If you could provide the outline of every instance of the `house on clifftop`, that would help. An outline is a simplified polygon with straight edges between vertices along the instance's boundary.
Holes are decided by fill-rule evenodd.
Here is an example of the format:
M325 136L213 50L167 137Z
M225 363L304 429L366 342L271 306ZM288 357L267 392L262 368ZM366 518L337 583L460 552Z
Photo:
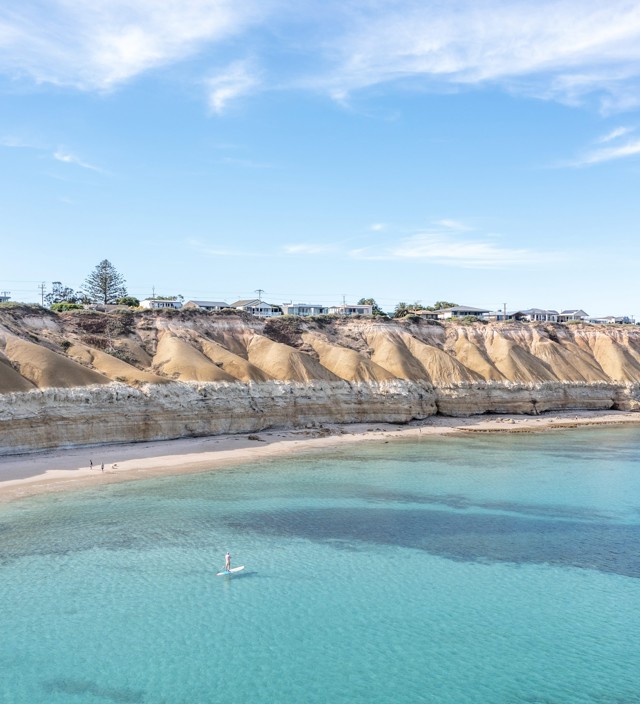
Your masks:
M151 299L145 299L140 302L140 307L148 309L165 309L167 308L178 309L182 308L182 302L178 300L172 299L157 299L153 298Z
M569 309L561 311L558 317L558 322L565 323L571 321L582 321L586 320L589 316L584 310L578 309Z
M231 304L230 307L245 311L257 317L266 318L278 316L282 316L282 310L280 306L266 303L259 299L247 299L237 301Z
M298 304L289 303L281 306L284 315L307 316L326 315L328 312L328 308L320 305L297 303Z
M373 311L373 306L369 304L344 304L337 306L333 306L328 309L328 313L332 315L345 316L362 315L371 316Z
M425 319L440 320L446 320L454 318L460 318L469 316L473 316L479 318L491 312L486 309L481 309L468 306L456 306L434 310L418 310L411 313Z
M219 301L193 300L189 300L184 304L183 308L195 308L210 311L215 311L220 310L231 307L228 303Z

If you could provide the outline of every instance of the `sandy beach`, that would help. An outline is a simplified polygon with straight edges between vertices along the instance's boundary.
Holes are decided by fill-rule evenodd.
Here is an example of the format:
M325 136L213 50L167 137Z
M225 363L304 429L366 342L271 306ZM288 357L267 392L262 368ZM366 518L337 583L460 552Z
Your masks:
M499 415L453 418L437 416L401 426L382 423L343 425L326 425L322 427L291 430L270 430L250 435L229 435L127 444L114 444L0 457L0 501L10 501L36 495L154 477L209 471L219 467L250 462L285 454L334 449L348 442L384 442L413 436L505 432L512 433L539 432L588 426L617 425L640 425L640 414L620 411L572 411L533 416Z

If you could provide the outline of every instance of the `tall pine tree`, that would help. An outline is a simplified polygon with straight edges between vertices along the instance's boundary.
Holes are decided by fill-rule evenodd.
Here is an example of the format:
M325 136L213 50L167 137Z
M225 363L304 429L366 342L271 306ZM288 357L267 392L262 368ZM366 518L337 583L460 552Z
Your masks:
M99 263L87 278L82 289L92 301L105 304L114 304L118 299L127 295L127 292L124 278L109 261L106 259Z

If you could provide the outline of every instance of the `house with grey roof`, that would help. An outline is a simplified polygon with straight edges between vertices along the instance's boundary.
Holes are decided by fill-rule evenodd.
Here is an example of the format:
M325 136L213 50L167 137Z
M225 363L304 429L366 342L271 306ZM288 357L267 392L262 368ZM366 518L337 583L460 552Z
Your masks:
M620 316L612 316L592 317L586 318L586 322L597 324L635 324L635 319L631 316L624 315Z
M517 321L525 319L525 312L518 310L509 311L497 310L485 314L482 316L483 320L495 322L506 321Z
M210 311L214 311L219 310L231 307L228 303L219 301L197 300L189 300L184 304L184 308L196 308L205 310Z
M280 306L267 303L259 299L243 299L230 304L230 307L245 311L257 317L267 318L269 317L282 316L282 310Z
M560 312L558 316L558 322L565 323L571 321L583 321L589 317L585 311L581 309L568 309Z
M140 301L140 307L148 309L165 309L169 308L174 309L181 309L183 304L180 300L174 299L163 299L151 298Z
M286 303L281 306L284 315L309 316L321 315L328 314L328 309L327 307L315 304L294 303Z
M341 304L343 305L333 306L328 308L328 313L332 315L343 316L363 315L367 316L371 316L373 311L373 306L370 304Z
M430 317L435 316L435 319L442 320L472 316L479 318L490 312L488 309L483 309L467 306L455 306L431 311L424 311L428 315L424 315L421 317ZM419 311L415 314L420 315L423 311Z
M540 309L536 308L533 308L522 311L523 319L533 322L543 321L544 322L558 322L559 313L555 310Z

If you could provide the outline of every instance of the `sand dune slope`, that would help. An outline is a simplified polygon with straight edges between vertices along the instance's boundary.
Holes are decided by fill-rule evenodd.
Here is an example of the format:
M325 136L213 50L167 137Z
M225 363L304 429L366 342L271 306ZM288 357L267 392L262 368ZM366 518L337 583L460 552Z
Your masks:
M491 359L485 345L485 335L480 335L476 329L465 326L451 329L445 346L452 351L458 361L470 370L478 374L486 381L504 381L505 377Z
M152 358L142 346L139 341L126 338L120 338L117 343L117 348L125 353L140 366L150 370L152 363Z
M252 337L248 347L248 353L249 361L275 379L280 380L300 382L317 380L338 381L339 377L321 365L319 361L310 355L299 351L284 344L273 341L261 335L256 334Z
M36 388L33 384L22 376L11 366L11 362L4 354L0 352L0 394L27 391Z
M203 382L220 381L235 382L236 379L221 369L202 353L186 341L180 338L173 336L169 333L163 333L159 339L156 353L153 359L153 368L159 372L173 379L184 381L199 381Z
M68 355L83 365L90 366L101 373L113 380L132 385L137 385L145 383L167 383L171 380L149 372L142 371L124 361L102 351L91 348L85 345L77 344L69 348Z
M563 381L576 382L599 382L607 378L604 372L592 356L568 340L561 340L557 342L541 334L534 329L531 336L530 347L531 353L544 362L548 364L557 378Z
M430 382L431 380L424 366L415 358L407 347L400 333L384 330L380 331L371 331L366 337L368 343L373 350L372 361L384 368L396 378L417 380Z
M302 335L303 340L314 349L318 355L321 365L344 380L358 382L377 382L391 380L395 378L390 372L356 351L338 345L332 344L316 333L307 332Z
M4 352L7 358L18 367L20 374L38 388L68 388L110 383L111 379L45 347L30 342L14 336L6 335L4 339Z
M221 367L226 373L239 380L245 382L260 382L267 381L273 378L263 370L252 364L243 357L228 350L216 342L205 340L201 340L201 345L203 353L215 364Z
M480 374L468 368L458 360L439 348L421 341L407 334L402 337L409 352L418 360L426 370L434 385L443 386L453 383L475 382L484 380Z
M609 336L600 335L590 339L591 347L594 356L597 361L609 378L614 381L640 381L640 362L624 347Z
M539 359L496 329L489 329L486 335L486 349L495 366L504 376L508 381L523 383L532 383L559 380L546 363Z

